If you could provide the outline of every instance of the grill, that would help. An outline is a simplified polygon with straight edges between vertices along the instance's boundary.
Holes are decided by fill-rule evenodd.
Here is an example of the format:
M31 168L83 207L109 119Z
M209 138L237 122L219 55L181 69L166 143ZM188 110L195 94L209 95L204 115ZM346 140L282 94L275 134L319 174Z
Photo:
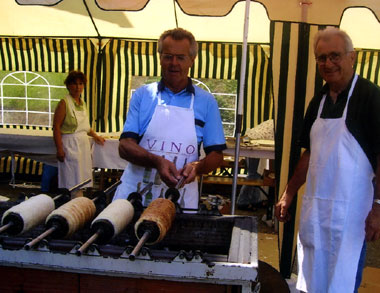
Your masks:
M5 267L17 267L23 270L34 269L46 271L68 272L80 275L84 274L97 276L120 277L131 279L160 280L180 282L186 288L188 282L196 283L201 285L208 283L214 284L233 285L240 287L242 292L251 292L257 281L258 258L257 251L257 222L255 217L245 216L221 216L190 214L177 214L172 226L164 239L158 243L150 246L144 245L133 261L128 258L138 242L134 230L134 224L141 214L137 212L132 221L125 230L107 243L92 243L85 252L78 255L78 249L92 234L89 225L71 235L69 239L57 239L48 237L29 249L25 249L25 244L38 236L47 229L42 225L15 237L4 233L0 235L0 266ZM3 202L0 206L1 216L12 204Z

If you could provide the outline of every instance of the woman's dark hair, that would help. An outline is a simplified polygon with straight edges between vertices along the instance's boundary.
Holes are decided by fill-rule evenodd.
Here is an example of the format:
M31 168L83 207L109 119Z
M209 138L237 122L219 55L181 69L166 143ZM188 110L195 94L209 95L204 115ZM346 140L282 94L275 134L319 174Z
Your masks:
M78 79L84 83L85 84L87 83L87 79L85 75L81 71L77 71L73 70L74 71L70 71L64 82L64 83L67 87L69 84L76 83L74 82Z

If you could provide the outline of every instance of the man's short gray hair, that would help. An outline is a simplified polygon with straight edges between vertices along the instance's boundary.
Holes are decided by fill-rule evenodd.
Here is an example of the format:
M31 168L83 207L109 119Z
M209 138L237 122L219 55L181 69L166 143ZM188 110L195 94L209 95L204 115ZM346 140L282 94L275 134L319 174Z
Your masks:
M338 36L342 38L345 44L345 49L346 53L354 51L352 40L346 32L335 27L328 27L323 30L319 30L317 34L315 35L314 40L314 52L315 52L317 45L320 40L327 40L334 36Z
M180 28L176 28L174 29L168 30L162 33L158 41L158 51L161 55L162 54L163 44L164 39L170 36L173 40L181 40L185 39L189 40L190 44L190 51L189 53L190 57L194 58L197 56L198 50L198 45L192 33L184 29Z

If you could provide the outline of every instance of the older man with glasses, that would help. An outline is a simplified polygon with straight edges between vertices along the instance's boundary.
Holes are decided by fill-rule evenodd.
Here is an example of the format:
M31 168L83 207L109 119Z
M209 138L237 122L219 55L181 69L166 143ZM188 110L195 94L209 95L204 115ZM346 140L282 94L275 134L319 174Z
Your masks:
M319 73L326 82L321 92L316 94L310 103L305 117L303 130L300 139L300 146L305 148L294 173L276 206L275 212L279 221L288 221L290 216L288 210L298 189L306 182L305 194L303 195L297 248L299 274L296 288L305 292L357 292L360 285L365 255L365 242L380 239L380 91L379 87L355 74L353 67L356 56L351 39L346 33L336 28L330 28L318 32L315 37L314 51Z
M194 212L198 209L198 190L196 176L202 174L207 173L219 167L223 159L223 151L226 147L225 139L219 109L215 98L209 93L194 85L188 75L190 69L197 55L198 47L193 35L184 29L177 28L163 33L158 41L158 50L162 72L162 81L142 86L136 90L131 100L123 132L120 138L119 150L120 156L130 162L121 177L122 183L117 189L114 199L127 198L130 193L151 184L149 195L143 197L143 202L146 207L151 200L163 196L168 187L179 187L180 197L178 201L183 209ZM206 155L203 159L199 159L199 152L202 143Z

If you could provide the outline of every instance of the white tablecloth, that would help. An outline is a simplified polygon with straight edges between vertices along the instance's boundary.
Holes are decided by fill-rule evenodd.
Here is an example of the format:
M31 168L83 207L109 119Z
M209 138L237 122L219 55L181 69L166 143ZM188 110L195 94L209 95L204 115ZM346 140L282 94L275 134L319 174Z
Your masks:
M98 168L119 169L124 170L127 164L127 161L121 158L118 151L119 139L110 139L106 138L105 144L102 146L93 142L92 141L92 146L93 166Z
M0 128L0 157L14 153L39 161L52 165L56 165L56 148L54 143L52 131L40 130L31 130L7 128ZM91 137L89 137L92 146L93 166L97 168L118 169L123 170L128 162L119 157L118 146L119 142L117 138L108 138L111 137L117 137L118 133L99 133L107 139L104 146L96 144ZM243 144L240 148L239 156L244 157L270 159L274 159L274 146L262 145L247 146ZM227 142L228 149L223 152L227 155L234 156L235 153L234 144Z
M54 143L52 131L42 130L31 130L7 128L0 128L0 156L7 156L12 154L16 154L42 162L50 165L57 166L56 153L56 148ZM124 159L120 158L118 151L118 139L108 138L107 137L104 146L96 144L91 137L89 137L92 146L93 166L97 168L118 169L124 169L127 163ZM107 136L107 134L99 134L102 135Z

